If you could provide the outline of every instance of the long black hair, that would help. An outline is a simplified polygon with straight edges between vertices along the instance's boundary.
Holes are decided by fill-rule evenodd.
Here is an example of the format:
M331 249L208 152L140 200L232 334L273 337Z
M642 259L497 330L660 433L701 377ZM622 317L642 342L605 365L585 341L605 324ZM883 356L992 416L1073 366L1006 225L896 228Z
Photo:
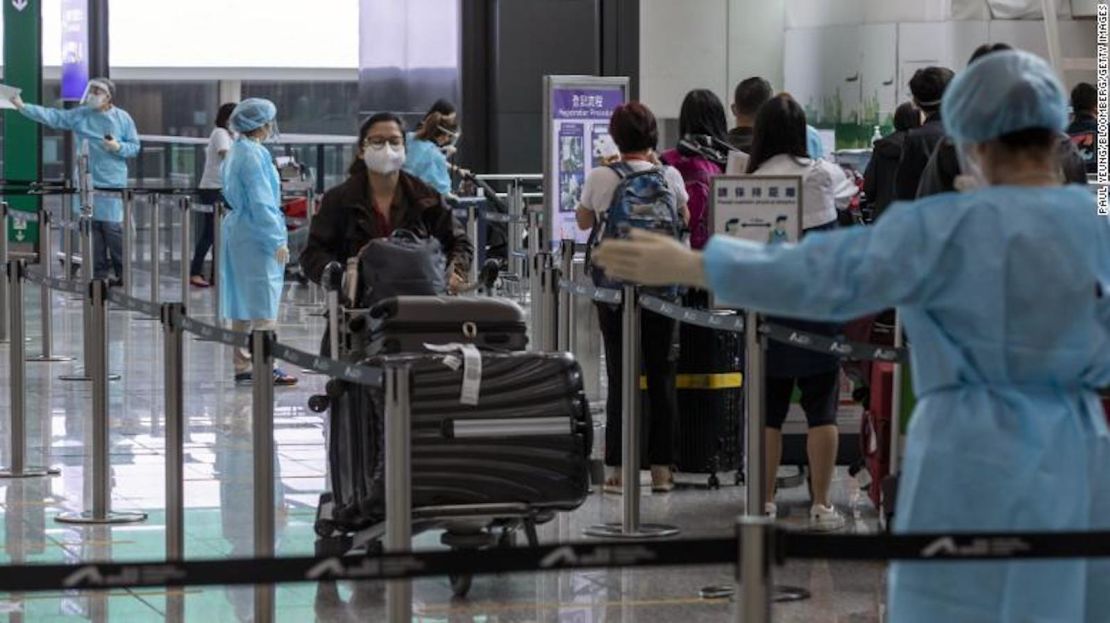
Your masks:
M224 103L219 107L215 122L215 126L229 131L229 121L232 113L238 104L235 103Z
M809 158L806 131L806 118L804 110L789 94L783 93L773 97L762 106L757 114L754 129L752 147L746 173L752 174L763 164L775 156L782 154L790 155L796 159Z
M366 166L361 156L362 146L372 127L377 124L391 122L397 124L403 137L405 134L405 125L401 117L394 113L386 111L376 113L367 119L360 128L359 132L358 141L355 147L355 158L348 170L349 175L364 175L368 172Z
M705 89L695 89L686 94L681 106L679 120L679 133L682 138L692 134L709 136L727 143L727 121L723 105L719 98L712 91Z

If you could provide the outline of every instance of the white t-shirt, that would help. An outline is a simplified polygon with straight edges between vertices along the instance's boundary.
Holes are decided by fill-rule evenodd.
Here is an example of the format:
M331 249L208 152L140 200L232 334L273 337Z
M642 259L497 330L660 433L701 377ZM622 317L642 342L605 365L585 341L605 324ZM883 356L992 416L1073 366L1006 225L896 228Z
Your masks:
M620 184L620 176L608 166L604 166L593 169L588 173L584 183L579 201L579 206L592 211L599 215L604 214L610 207L614 193ZM685 183L680 173L675 168L664 165L663 172L670 191L675 196L675 207L679 210L688 203L689 197L685 187ZM642 171L652 169L655 165L651 162L638 160L625 161L633 171Z
M220 152L226 152L231 149L233 142L231 135L227 130L218 127L213 130L205 150L205 163L202 177L199 184L200 189L222 189L222 181L220 171L221 160L219 156Z
M765 162L754 172L755 176L771 176L775 175L794 176L801 176L803 180L802 198L803 202L803 230L824 225L837 219L837 210L846 209L854 196L858 193L858 189L839 166L822 159L813 160L806 158L796 159L788 154L781 154L771 158Z

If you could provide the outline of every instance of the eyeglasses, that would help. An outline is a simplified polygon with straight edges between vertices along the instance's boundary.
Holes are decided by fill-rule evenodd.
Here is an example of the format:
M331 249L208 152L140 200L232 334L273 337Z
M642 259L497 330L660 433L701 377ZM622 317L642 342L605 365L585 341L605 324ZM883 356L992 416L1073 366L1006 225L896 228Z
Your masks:
M392 137L388 138L380 137L368 137L363 143L364 146L369 146L375 148L380 148L388 144L394 147L400 147L404 145L404 137Z

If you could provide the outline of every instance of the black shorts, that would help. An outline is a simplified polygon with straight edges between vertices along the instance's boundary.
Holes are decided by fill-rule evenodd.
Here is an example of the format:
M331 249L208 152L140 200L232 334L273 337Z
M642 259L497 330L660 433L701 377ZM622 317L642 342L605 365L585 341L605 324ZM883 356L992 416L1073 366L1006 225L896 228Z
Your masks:
M792 378L767 378L765 383L766 399L767 428L781 429L790 408L790 403L795 385L799 388L801 395L800 401L810 428L836 424L839 396L839 368L829 372L811 376Z

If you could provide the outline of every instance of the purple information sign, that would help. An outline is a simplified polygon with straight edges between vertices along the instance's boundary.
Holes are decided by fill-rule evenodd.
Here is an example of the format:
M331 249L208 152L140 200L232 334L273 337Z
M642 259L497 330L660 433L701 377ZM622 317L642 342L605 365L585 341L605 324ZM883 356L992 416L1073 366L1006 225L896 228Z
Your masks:
M76 100L81 98L84 94L89 77L88 75L87 0L63 0L61 15L62 68L61 73L61 98L67 100Z
M593 87L582 85L552 86L550 93L550 140L551 152L548 157L551 164L546 188L554 189L551 215L553 226L551 230L552 242L572 238L584 243L589 234L578 229L574 215L586 177L591 169L601 165L599 153L607 150L601 148L603 143L611 143L607 136L609 120L614 109L625 101L625 88L607 84Z

